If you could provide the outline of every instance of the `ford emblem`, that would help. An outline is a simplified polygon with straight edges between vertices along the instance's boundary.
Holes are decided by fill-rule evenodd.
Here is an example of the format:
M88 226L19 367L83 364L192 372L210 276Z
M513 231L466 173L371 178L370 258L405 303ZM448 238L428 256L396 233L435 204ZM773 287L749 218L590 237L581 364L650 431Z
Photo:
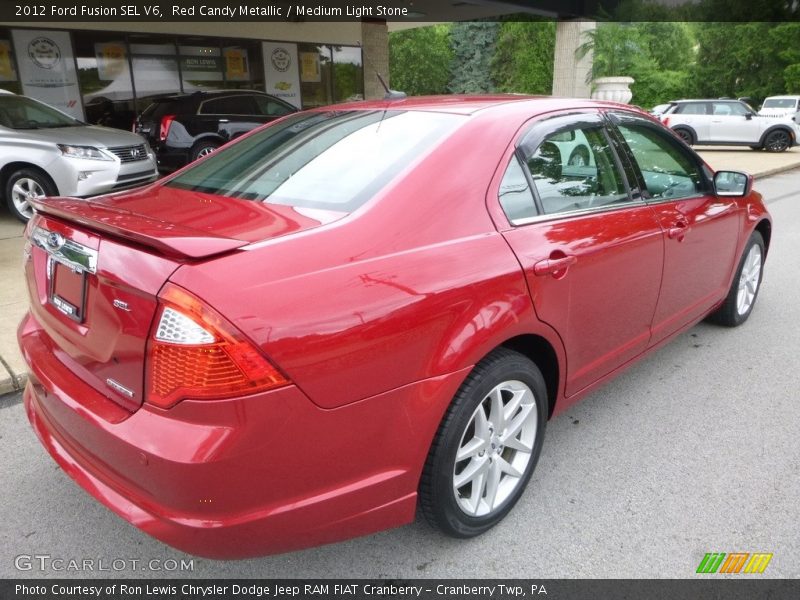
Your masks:
M48 247L54 250L58 250L64 245L65 241L63 236L55 232L51 232L47 238L47 243Z

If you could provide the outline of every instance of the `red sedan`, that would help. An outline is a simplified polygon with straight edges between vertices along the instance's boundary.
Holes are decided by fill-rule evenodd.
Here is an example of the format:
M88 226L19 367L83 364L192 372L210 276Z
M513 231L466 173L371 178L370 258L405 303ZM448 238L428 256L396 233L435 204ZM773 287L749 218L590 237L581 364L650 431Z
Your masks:
M34 201L38 213L28 225L25 264L31 309L19 327L19 342L32 372L25 394L26 413L43 444L65 471L102 503L144 531L184 551L211 557L241 557L285 551L338 540L411 522L418 508L435 527L457 537L475 536L497 524L520 498L539 458L547 420L705 317L731 327L747 320L756 300L771 235L771 218L746 174L712 171L691 149L651 117L628 106L580 100L499 96L408 99L344 105L291 115L144 189L83 201L57 197Z

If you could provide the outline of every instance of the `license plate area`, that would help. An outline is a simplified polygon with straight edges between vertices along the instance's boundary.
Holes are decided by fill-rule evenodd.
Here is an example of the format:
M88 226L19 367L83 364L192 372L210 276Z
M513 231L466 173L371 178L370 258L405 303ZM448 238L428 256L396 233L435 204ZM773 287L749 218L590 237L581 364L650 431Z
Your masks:
M73 240L67 239L60 233L49 231L41 227L35 227L31 235L31 243L44 251L47 255L46 272L47 302L70 319L78 323L83 323L86 317L89 276L96 273L98 254L97 250L88 247Z
M48 284L48 302L66 316L78 323L82 323L85 319L86 303L88 284L88 273L75 266L66 264L49 255L47 260Z

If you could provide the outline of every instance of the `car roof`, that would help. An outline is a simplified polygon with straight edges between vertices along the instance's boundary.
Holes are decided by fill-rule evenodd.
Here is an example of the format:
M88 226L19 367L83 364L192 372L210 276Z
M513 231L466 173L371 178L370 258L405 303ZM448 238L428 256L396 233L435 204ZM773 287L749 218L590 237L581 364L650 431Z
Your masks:
M800 95L776 95L772 96L769 96L764 100L769 99L800 99Z
M432 96L416 96L398 99L359 101L326 106L312 109L318 111L341 110L371 110L380 109L415 110L469 114L492 109L517 105L525 105L526 109L534 111L539 114L573 108L590 108L594 107L621 108L643 112L639 108L631 105L580 98L566 98L547 96L533 96L517 94L493 94L489 95L454 95Z

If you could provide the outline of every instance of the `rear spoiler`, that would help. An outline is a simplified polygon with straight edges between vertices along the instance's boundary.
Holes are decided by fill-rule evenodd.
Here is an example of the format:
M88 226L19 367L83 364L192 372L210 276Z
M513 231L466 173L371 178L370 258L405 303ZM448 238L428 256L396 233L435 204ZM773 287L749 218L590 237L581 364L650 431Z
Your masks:
M65 197L45 197L29 200L37 212L62 219L73 223L154 249L164 255L173 257L199 259L231 251L249 244L248 241L214 235L188 227L159 220L151 216L140 214L91 201Z

